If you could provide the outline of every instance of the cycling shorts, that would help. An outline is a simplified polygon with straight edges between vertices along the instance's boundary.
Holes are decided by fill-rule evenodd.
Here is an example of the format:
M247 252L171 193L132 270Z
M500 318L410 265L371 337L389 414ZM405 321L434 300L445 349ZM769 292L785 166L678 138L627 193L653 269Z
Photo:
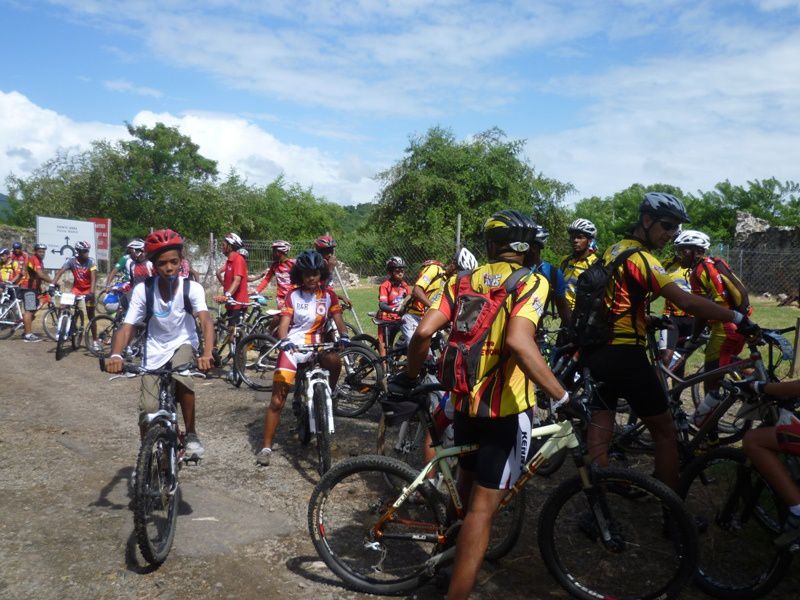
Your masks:
M295 380L297 369L297 365L305 363L313 358L314 352L300 352L296 351L292 352L285 352L281 351L278 356L273 381L286 383L288 385L292 385Z
M159 408L159 377L148 375L141 376L139 404L139 422L142 423L147 413L156 412ZM177 366L194 361L194 348L189 344L182 344L175 352L170 360L173 366ZM181 384L190 391L194 391L194 378L187 376L175 374L173 376L175 381Z
M714 323L711 328L711 334L705 349L705 364L714 363L721 367L729 364L735 360L739 353L743 350L745 342L745 337L736 332L736 325L732 323Z
M788 419L789 423L780 423L775 427L775 431L779 449L786 454L796 455L800 455L800 420L792 414L785 418L780 419L783 421ZM783 413L789 413L783 409L781 412L783 418Z
M25 311L29 312L33 312L37 309L38 305L38 295L36 290L31 290L27 289L25 290L21 290L21 297Z
M635 413L640 417L650 417L664 413L668 407L666 395L652 365L649 361L644 347L632 345L619 345L615 346L605 346L586 352L582 358L582 364L589 368L592 378L603 385L598 386L598 392L590 401L590 407L596 410L616 410L619 398L624 398Z
M406 340L410 341L421 320L420 316L406 313L402 316L401 323L401 331Z
M488 489L508 489L512 487L523 471L531 445L530 433L533 426L533 408L521 413L498 418L472 417L462 412L456 412L454 416L454 445L479 444L479 451L459 457L459 464L461 468L474 474L476 483Z
M96 306L95 298L95 294L81 292L73 288L71 292L77 296L83 296L83 300L86 308L92 308Z

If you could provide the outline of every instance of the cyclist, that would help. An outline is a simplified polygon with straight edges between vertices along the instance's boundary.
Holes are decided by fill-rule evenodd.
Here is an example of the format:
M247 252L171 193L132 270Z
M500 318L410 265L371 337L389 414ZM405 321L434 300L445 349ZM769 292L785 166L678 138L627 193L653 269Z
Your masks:
M131 240L127 245L125 254L121 256L107 276L105 283L105 289L109 289L113 281L118 275L122 282L130 282L130 270L129 263L134 260L134 251L139 250L143 252L144 248L144 241L137 238Z
M15 266L15 279L12 281L22 287L27 276L27 270L28 254L23 251L21 242L15 241L12 245L11 261Z
M21 290L24 309L23 320L24 331L22 339L26 342L37 342L43 339L32 332L32 324L38 304L38 298L42 280L52 285L53 281L44 271L43 262L47 246L38 242L34 247L34 253L27 256L27 261L24 268L24 275L19 276Z
M784 463L780 458L780 453L800 455L800 421L792 411L781 407L779 423L773 427L762 427L747 431L743 440L743 448L753 464L790 510L782 534L773 541L776 545L783 548L788 547L800 539L800 489ZM796 399L800 394L800 381L788 381L779 383L765 382L754 382L749 384L756 393L763 393L782 398Z
M147 335L142 367L146 369L158 369L169 363L173 366L178 366L192 361L199 344L195 316L200 322L203 334L203 354L196 359L198 370L205 371L212 367L212 350L214 346L214 328L206 303L204 290L200 284L178 276L183 250L183 240L180 235L169 229L153 231L145 240L145 249L148 259L155 264L157 275L150 280L136 285L131 295L130 304L122 326L113 338L111 355L106 364L108 373L121 373L124 365L122 352L134 334L137 323L146 323ZM181 407L186 431L186 456L201 458L205 450L196 433L194 380L189 376L175 373L176 398ZM139 407L140 437L144 436L146 428L143 420L146 414L158 411L158 377L145 375L141 381ZM183 304L187 296L191 304L190 311ZM148 312L148 294L152 294L149 303L151 307ZM188 286L188 294L184 294L184 286Z
M386 327L379 327L378 334L380 356L386 356L387 345L391 346L396 335L401 330L402 324L401 315L405 309L406 304L411 292L409 285L404 279L406 264L400 256L391 256L386 263L387 277L379 288L379 298L378 304L380 310L377 315L379 319L393 322Z
M247 287L248 275L247 261L238 251L244 245L241 239L236 233L228 233L222 241L222 251L227 257L226 262L217 274L223 286L223 294L215 296L214 300L219 303L226 303L226 311L229 327L241 322L245 306L249 301L249 295Z
M74 244L74 248L77 253L77 257L70 257L56 273L53 279L53 285L57 284L65 271L70 270L73 277L73 286L71 292L77 296L83 296L87 317L91 321L95 315L95 293L97 270L94 260L89 255L91 245L86 241L79 241ZM97 339L96 325L92 322L92 350L101 351L100 345Z
M11 253L8 248L4 247L0 249L0 284L11 283L13 280L15 268L12 260Z
M402 317L401 331L406 340L410 340L422 317L442 293L445 284L458 268L455 258L446 265L436 260L427 260L423 262L411 292L412 299L409 304L408 310Z
M566 228L572 247L572 254L563 258L560 264L560 268L563 273L566 285L566 292L565 296L570 312L575 306L575 294L578 277L598 259L594 242L597 236L597 228L590 220L582 218L577 218Z
M665 300L663 314L670 319L670 326L663 330L660 341L661 357L664 364L669 365L680 337L687 340L691 337L693 330L694 318L668 300ZM681 289L687 292L691 292L691 287L689 283L689 269L681 265L678 248L692 238L693 231L687 230L679 233L673 243L674 255L663 263L663 267ZM682 363L676 371L679 376L683 376L685 369L685 363Z
M639 218L628 237L613 245L605 252L604 261L608 265L624 251L634 250L612 273L604 297L611 338L607 343L583 349L581 359L599 385L599 394L592 401L592 426L588 431L587 442L592 459L604 467L608 464L608 450L614 430L614 415L619 397L624 397L651 433L655 446L655 476L675 490L678 484L678 455L676 433L665 392L647 358L646 348L647 308L653 296L660 295L692 315L737 324L740 332L746 335L756 334L760 329L743 314L730 310L697 295L682 290L667 273L651 251L661 249L674 238L681 224L689 222L689 217L682 202L673 195L659 192L648 192L639 206Z
M533 270L543 275L548 281L550 290L545 305L545 313L550 312L550 307L554 304L561 321L562 327L568 327L570 320L570 308L566 299L566 283L562 271L547 261L541 258L541 253L548 238L549 234L543 226L537 226L538 230L531 251L533 258Z
M336 295L329 287L322 287L321 283L329 274L327 266L322 256L315 251L305 251L297 257L291 272L291 281L296 287L289 292L282 310L278 331L280 350L273 379L273 390L271 400L265 411L262 448L256 455L257 465L269 466L273 447L273 437L280 421L280 415L290 388L294 382L298 365L313 359L314 352L301 352L296 349L300 344L318 344L324 341L324 326L328 317L332 317L340 335L340 345L347 346L350 342L341 313L341 308ZM319 359L320 365L329 371L331 389L335 389L341 367L341 361L335 351L321 353Z
M532 427L535 392L534 382L552 397L565 400L569 397L548 367L534 342L535 330L542 315L549 288L547 279L533 271L537 226L530 217L513 210L504 210L492 215L483 226L490 263L480 266L469 275L471 288L482 295L505 285L508 277L519 277L519 270L525 271L491 325L476 367L475 384L469 393L453 395L455 444L479 444L478 452L460 458L459 493L466 501L467 514L458 536L455 561L447 597L453 600L467 597L474 585L488 542L492 520L501 499L518 478L527 453L529 434ZM391 393L405 395L416 385L434 333L450 324L457 316L459 277L450 278L443 294L424 316L411 341L408 353L408 370L395 378L390 387Z
M680 244L676 238L676 249L679 256L681 266L690 270L689 280L692 292L704 297L725 308L737 311L748 316L752 314L746 289L723 259L705 256L710 247L710 239L705 233L693 230L686 230L680 237ZM704 370L708 371L730 364L743 348L745 343L745 337L738 333L734 324L715 320L710 324L711 334L705 349ZM705 398L692 418L698 426L720 401L719 388L722 377L704 380ZM692 339L696 341L706 324L706 319L698 318L693 323Z
M333 288L333 277L338 261L335 252L337 244L333 237L327 234L317 238L314 242L314 247L316 251L322 255L328 267L330 275L326 280L322 282L322 285ZM339 301L343 308L348 310L352 309L352 304L350 300L340 296Z
M256 293L261 293L274 277L276 284L276 302L279 309L283 308L287 294L292 289L292 285L290 275L295 262L288 254L291 250L291 246L289 242L284 240L278 240L271 244L273 262L267 270L252 278L253 281L262 279L256 289Z

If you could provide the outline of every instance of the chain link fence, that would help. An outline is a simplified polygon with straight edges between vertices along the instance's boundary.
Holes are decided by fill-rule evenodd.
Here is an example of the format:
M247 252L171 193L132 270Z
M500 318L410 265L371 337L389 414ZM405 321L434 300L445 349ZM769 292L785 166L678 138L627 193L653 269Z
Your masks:
M752 296L767 293L774 295L785 294L790 297L795 297L798 293L800 286L800 263L797 259L797 252L788 250L778 251L768 251L738 248L729 248L726 258L734 272L738 274Z

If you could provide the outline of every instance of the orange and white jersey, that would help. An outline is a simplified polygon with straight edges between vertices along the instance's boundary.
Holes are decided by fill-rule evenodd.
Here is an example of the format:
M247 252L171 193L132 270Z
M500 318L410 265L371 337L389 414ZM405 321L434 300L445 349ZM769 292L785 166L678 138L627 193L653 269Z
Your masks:
M307 292L297 287L288 293L281 314L291 316L289 332L287 337L295 344L315 344L324 342L324 326L328 316L342 311L337 295L330 287L312 292Z

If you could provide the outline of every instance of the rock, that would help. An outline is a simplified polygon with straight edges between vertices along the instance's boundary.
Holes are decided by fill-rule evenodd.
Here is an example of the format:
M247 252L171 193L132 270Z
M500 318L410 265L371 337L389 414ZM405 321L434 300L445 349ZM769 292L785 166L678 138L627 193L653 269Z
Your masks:
M783 303L787 301L788 299L788 295L784 293L780 293L775 296L775 300L779 303Z
M769 293L769 292L765 292L760 296L765 299L770 299L772 298L772 294Z

